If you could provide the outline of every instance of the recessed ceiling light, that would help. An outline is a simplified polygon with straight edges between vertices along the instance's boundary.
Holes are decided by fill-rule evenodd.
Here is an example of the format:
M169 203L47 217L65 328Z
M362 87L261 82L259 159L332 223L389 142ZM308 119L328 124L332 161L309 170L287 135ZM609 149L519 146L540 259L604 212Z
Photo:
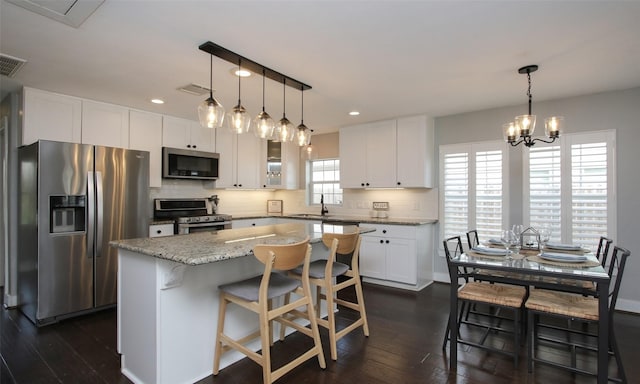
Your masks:
M240 70L236 67L231 69L230 70L230 71L234 76L247 77L251 76L251 72L248 70L244 69L240 69Z
M358 111L352 111L348 113L350 114L348 115L353 116L357 116L361 113Z
M151 99L151 102L155 104L164 104L164 101L162 99L154 98L155 99Z

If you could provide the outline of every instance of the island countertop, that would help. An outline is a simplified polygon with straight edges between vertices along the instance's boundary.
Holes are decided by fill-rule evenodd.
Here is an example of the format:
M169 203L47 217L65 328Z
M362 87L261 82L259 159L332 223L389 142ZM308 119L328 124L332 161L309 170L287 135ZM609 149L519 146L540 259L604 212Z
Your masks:
M215 232L201 232L197 233L164 237L130 239L109 242L111 246L136 252L154 257L173 261L188 265L199 265L251 255L253 247L257 244L288 244L303 241L308 235L311 243L321 242L322 233L351 233L359 229L360 233L373 232L374 228L360 227L352 225L312 224L288 223L255 227L223 230Z

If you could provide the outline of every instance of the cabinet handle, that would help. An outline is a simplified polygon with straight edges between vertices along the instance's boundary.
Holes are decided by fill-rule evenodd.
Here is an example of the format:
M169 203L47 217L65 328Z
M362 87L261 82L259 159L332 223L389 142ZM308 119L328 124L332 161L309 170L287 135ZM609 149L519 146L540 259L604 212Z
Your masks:
M157 234L161 234L163 232L161 230L157 230Z
M389 240L386 240L386 244L389 244Z
M382 244L385 242L381 239L380 242Z
M401 185L401 182L397 182L397 185Z
M256 223L253 223L250 225L255 226L256 226Z
M197 146L195 145L191 146L194 148L197 148Z
M191 148L191 145L189 144L187 144L187 148Z
M238 184L233 184L234 187L238 187Z
M385 230L382 231L383 234L386 234L387 232L386 228Z
M237 185L240 187L242 187L242 184Z
M367 183L366 182L366 186L369 186L371 184Z
M364 187L365 185L365 183L361 183L361 186Z

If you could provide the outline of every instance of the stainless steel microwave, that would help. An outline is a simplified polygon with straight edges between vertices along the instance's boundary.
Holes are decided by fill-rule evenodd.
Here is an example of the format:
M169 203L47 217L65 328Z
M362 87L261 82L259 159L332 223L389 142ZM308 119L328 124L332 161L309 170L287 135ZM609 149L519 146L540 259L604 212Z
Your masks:
M183 179L210 180L217 180L219 173L219 154L215 153L175 148L163 147L162 152L162 178Z

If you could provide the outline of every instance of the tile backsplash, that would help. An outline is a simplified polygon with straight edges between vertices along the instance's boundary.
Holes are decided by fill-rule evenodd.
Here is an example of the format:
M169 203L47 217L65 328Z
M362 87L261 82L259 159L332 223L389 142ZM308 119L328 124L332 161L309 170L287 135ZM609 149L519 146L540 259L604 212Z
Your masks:
M265 215L267 210L267 200L274 199L283 200L283 208L284 214L300 213L318 213L320 209L318 205L307 206L306 190L249 191L216 189L208 182L183 180L163 180L162 188L151 188L150 193L150 199L159 198L191 198L208 197L215 194L220 198L219 212L236 216ZM343 190L343 206L328 206L329 214L351 216L369 216L372 210L373 201L389 202L388 217L417 218L423 218L434 219L438 218L438 189L429 189L368 190Z

